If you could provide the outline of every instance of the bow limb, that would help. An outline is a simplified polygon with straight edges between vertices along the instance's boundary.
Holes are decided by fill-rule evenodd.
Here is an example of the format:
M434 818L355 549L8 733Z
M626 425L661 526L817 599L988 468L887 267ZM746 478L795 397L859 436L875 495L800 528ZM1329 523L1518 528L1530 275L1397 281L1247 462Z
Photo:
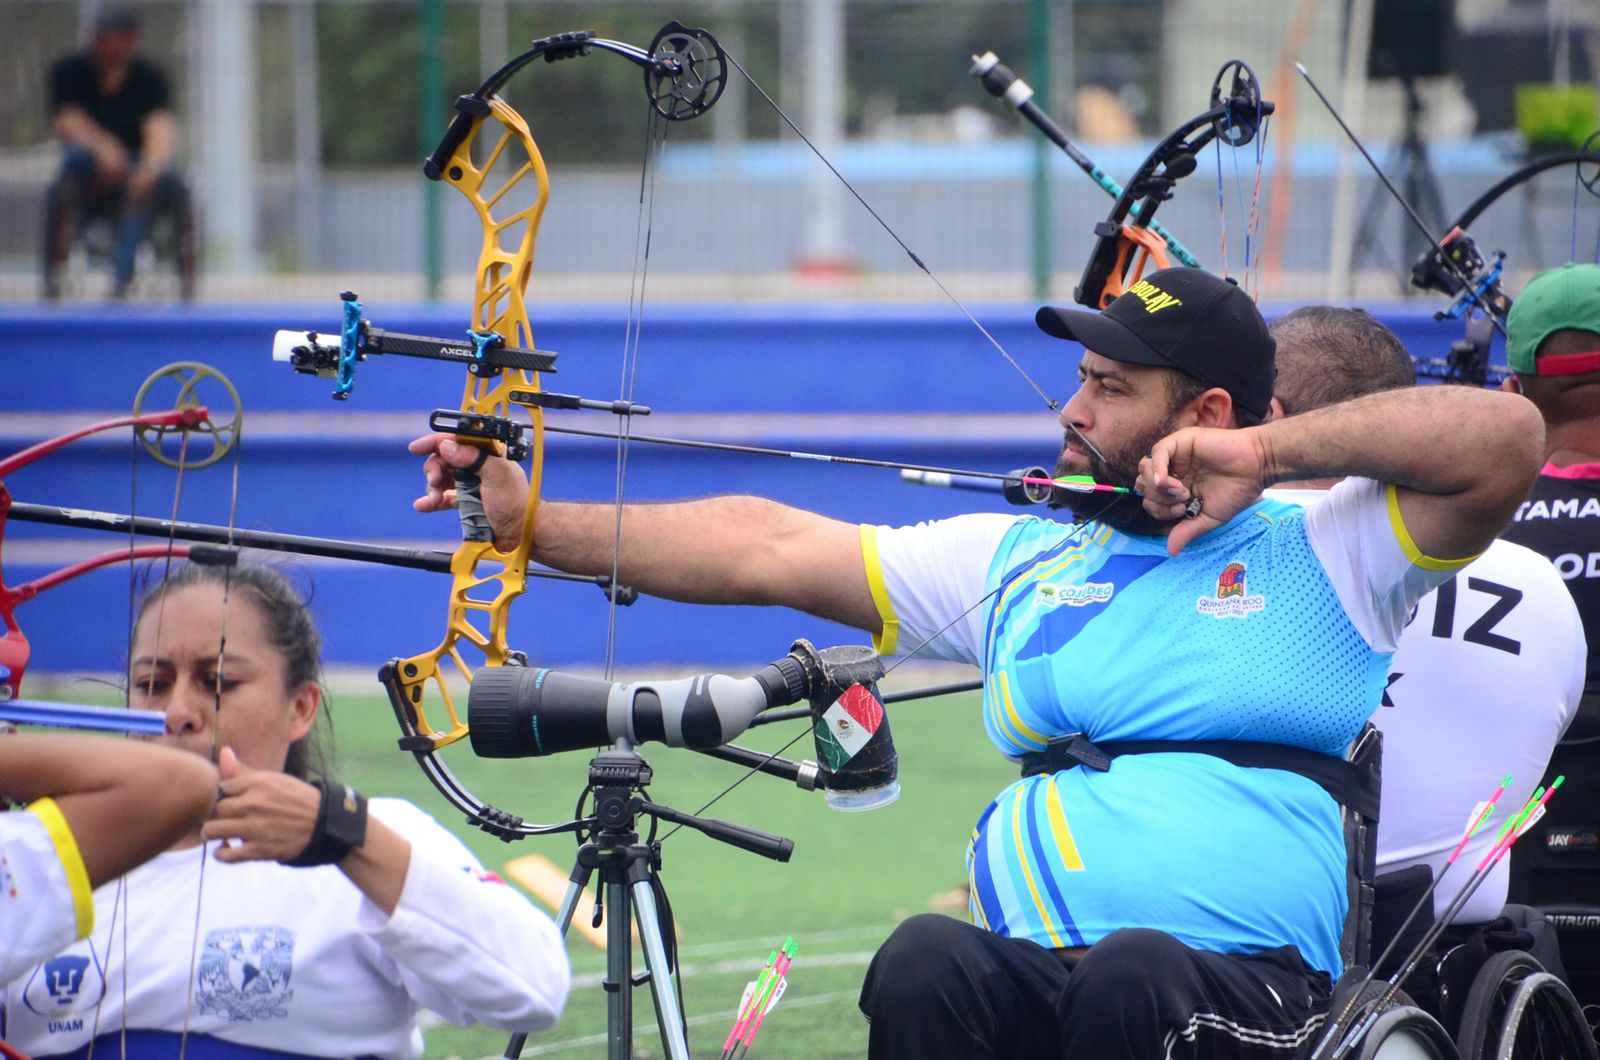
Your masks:
M391 698L414 751L429 754L467 735L467 723L455 703L445 678L447 668L470 683L473 670L460 651L463 641L482 656L482 665L502 666L513 658L507 639L509 606L525 591L539 503L543 455L543 410L538 403L540 388L538 372L485 365L481 361L470 366L460 407L461 414L505 422L514 405L526 411L532 430L511 437L526 444L531 455L530 484L516 544L506 551L498 548L483 509L476 472L457 472L457 493L464 538L451 560L452 583L445 636L432 650L389 664L399 685L391 685ZM497 96L486 101L487 112L475 116L443 166L439 176L463 194L476 211L483 234L474 287L473 328L477 336L495 335L503 342L531 349L534 341L524 295L532 267L538 230L550 190L544 161L522 116ZM472 161L472 148L486 129L499 130L481 168ZM499 455L495 440L464 435L460 441L485 449L491 459ZM445 715L428 718L426 687L431 686ZM490 192L490 175L509 169L509 176ZM502 204L524 201L532 189L532 201L518 208L501 209Z
M1209 109L1183 123L1156 145L1124 186L1107 218L1095 226L1096 241L1074 295L1077 303L1102 310L1150 270L1198 263L1171 252L1168 238L1152 222L1159 205L1173 196L1177 182L1196 171L1196 154L1215 139L1220 147L1242 148L1256 139L1276 105L1262 98L1258 78L1246 64L1234 59L1221 68L1213 85ZM1255 212L1252 208L1250 223L1254 224ZM1259 161L1256 185L1259 193Z
M156 460L178 470L180 489L183 472L215 464L235 448L242 416L236 391L220 372L189 362L182 362L161 368L141 385L132 415L95 422L42 441L0 460L0 541L15 502L3 479L81 438L130 426L138 443ZM86 573L114 563L149 558L185 558L191 550L170 541L166 545L134 547L109 552L66 566L20 586L8 586L0 570L0 700L17 698L31 657L31 646L16 617L16 608L43 592ZM196 396L197 385L203 379L216 379L232 405L230 417L217 418ZM165 379L176 379L180 389L174 408L159 412L144 412L144 401L156 385ZM190 448L195 435L209 439L210 451L195 452ZM175 454L165 443L176 432L181 440Z

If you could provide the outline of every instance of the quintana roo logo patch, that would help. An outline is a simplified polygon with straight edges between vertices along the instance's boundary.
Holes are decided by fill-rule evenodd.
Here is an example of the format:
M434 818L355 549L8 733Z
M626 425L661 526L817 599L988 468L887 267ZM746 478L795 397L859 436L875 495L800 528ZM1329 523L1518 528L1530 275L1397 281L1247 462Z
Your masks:
M1214 595L1198 597L1196 605L1197 612L1219 619L1232 618L1242 618L1265 609L1267 601L1265 595L1250 595L1247 591L1246 574L1247 566L1243 561L1235 560L1227 564L1218 577Z
M207 932L199 962L195 1000L199 1011L219 1016L230 1023L288 1016L286 1005L294 996L290 987L295 933L285 928L270 926L219 929Z

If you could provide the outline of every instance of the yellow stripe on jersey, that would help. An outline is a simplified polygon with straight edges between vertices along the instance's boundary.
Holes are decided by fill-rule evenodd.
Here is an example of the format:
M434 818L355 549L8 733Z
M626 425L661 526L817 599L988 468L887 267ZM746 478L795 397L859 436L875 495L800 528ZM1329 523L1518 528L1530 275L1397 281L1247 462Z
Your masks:
M859 527L864 565L869 589L882 624L882 630L873 636L873 647L879 655L887 656L893 654L898 641L899 621L889 596L883 573L876 537L876 527L864 524Z
M1085 561L1084 550L1089 547L1101 545L1108 541L1112 531L1110 527L1104 527L1089 540L1050 560L1041 561L1032 568L1017 575L1002 591L1000 597L991 613L988 643L993 646L995 627L1008 599L1022 587L1029 586L1077 562ZM1001 712L1002 704L1017 728L1035 743L1044 744L1049 739L1023 724L1011 703L1004 671L999 671L1002 691L990 693L989 686L992 682L986 682L986 707L993 728L1023 750L1035 750L1017 737L1017 733L1009 729Z
M92 932L94 925L94 907L91 888L80 850L68 824L54 800L44 798L31 803L28 808L43 824L61 862L73 900L76 918L77 939L85 938Z
M974 924L987 930L991 930L987 916L983 909L975 879L975 869L981 854L973 849L980 840L979 832L974 828L969 844L968 888L969 898L969 918Z
M1440 571L1459 570L1474 561L1481 553L1458 559L1440 559L1428 556L1420 550L1404 523L1398 504L1398 488L1393 484L1385 484L1385 494L1390 522L1396 538L1408 560L1415 566L1428 570Z
M1003 705L1005 713L1004 717L1011 723L1009 731L1004 725L998 727L1014 743L1021 743L1015 738L1018 735L1039 745L1039 750L1048 743L1049 738L1030 727L1023 721L1014 706L1009 689L1009 679L1006 671L1002 670L998 672L999 682L998 702Z
M1057 787L1053 779L1049 783L1046 802L1048 815L1054 839L1067 871L1083 871L1085 867L1064 814Z
M1021 788L1013 793L1013 819L1014 849L1030 893L1045 929L1056 948L1062 948L1064 944L1057 933L1041 898L1031 870L1026 852L1027 845L1021 835L1021 825L1020 812L1023 800Z

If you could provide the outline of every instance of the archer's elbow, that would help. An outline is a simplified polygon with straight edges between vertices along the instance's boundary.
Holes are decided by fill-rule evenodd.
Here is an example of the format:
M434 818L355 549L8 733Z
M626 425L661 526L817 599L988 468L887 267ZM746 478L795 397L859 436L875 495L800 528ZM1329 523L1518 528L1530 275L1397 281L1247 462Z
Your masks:
M1489 420L1494 426L1493 439L1487 447L1485 481L1492 486L1497 509L1503 509L1505 521L1509 521L1511 514L1532 488L1542 465L1545 451L1545 424L1537 407L1521 395L1498 392L1491 395L1495 403L1494 414Z

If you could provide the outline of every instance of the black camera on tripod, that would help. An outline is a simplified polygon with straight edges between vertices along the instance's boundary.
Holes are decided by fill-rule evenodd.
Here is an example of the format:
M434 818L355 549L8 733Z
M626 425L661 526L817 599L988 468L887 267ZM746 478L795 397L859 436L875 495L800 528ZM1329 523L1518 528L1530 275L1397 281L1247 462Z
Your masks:
M715 673L662 681L616 682L523 666L486 667L476 675L468 699L469 738L476 756L491 758L535 757L594 748L621 740L636 744L651 741L700 750L717 749L744 731L763 710L809 701L818 760L817 781L834 809L865 810L884 805L898 797L898 762L886 713L876 683L885 670L870 647L846 646L818 650L802 639L783 657L744 679Z

